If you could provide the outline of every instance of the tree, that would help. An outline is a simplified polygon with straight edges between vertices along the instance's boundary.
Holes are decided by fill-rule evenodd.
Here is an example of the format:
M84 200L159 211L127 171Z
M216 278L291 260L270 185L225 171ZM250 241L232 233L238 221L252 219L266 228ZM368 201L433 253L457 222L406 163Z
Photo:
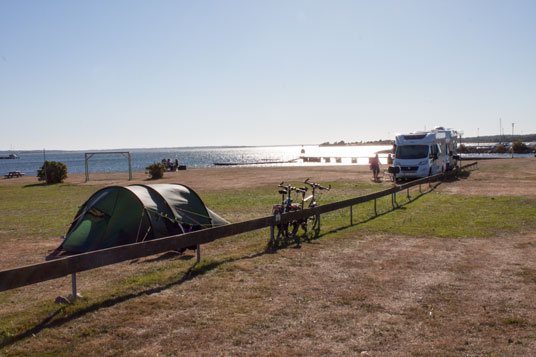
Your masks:
M530 152L530 150L528 146L521 141L519 140L514 142L513 141L512 148L513 152L516 153L526 153Z
M66 165L61 162L51 161L45 161L44 165L37 172L37 176L39 181L46 181L47 184L51 184L62 183L67 177L67 169Z

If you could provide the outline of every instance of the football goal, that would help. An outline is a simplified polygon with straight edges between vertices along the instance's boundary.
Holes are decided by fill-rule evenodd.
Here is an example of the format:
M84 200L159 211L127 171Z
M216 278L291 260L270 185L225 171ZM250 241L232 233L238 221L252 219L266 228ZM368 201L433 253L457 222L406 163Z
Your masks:
M87 152L89 153L85 153L85 172L86 178L85 182L89 181L89 159L90 159L95 155L115 155L119 154L126 158L128 162L129 176L129 180L132 180L132 174L131 157L130 152Z

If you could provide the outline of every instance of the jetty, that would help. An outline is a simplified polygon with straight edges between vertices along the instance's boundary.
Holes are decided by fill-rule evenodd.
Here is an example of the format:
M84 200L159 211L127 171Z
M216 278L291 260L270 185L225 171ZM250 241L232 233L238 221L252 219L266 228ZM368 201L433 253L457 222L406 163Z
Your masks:
M298 159L294 159L286 161L269 161L269 160L258 162L245 162L241 163L237 162L214 162L213 165L218 166L232 166L253 165L259 165L280 164L293 163L300 159L296 158Z
M370 156L301 156L299 159L304 163L325 163L332 164L330 163L343 164L354 164L365 165L369 163ZM386 163L388 155L386 154L380 154L379 156L382 163Z
M275 161L266 160L258 162L214 162L213 165L218 166L233 166L256 165L282 164L297 163L299 162L304 163L325 163L329 164L333 163L340 164L354 164L365 165L369 163L369 156L300 156L298 158L286 161ZM380 154L381 161L385 164L387 160L387 154Z

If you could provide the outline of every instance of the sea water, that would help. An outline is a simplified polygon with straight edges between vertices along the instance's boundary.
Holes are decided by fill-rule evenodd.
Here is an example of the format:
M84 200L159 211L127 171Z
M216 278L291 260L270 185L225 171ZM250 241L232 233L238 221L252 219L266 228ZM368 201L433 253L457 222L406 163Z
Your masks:
M387 145L339 146L327 146L308 145L302 146L222 147L203 147L139 149L122 149L109 151L130 151L132 170L136 172L144 172L146 166L164 159L178 160L180 165L184 165L188 168L203 168L216 167L215 163L227 163L257 166L341 165L368 165L368 159L378 152L385 152L392 147ZM12 171L19 171L32 176L36 175L38 169L42 167L44 160L61 162L66 165L69 173L77 174L85 173L85 152L100 153L108 151L4 151L0 153L0 157L4 157L15 152L19 159L0 159L0 176ZM88 172L128 172L128 161L125 155L119 154L102 155L97 153L88 160ZM495 158L511 158L512 154L462 154L462 159ZM305 162L299 159L303 156L317 158L320 162ZM387 154L379 153L381 164L387 164ZM514 154L514 157L534 157L534 154Z
M131 149L109 150L110 151L130 151L132 171L137 172L144 171L147 166L156 162L160 162L164 159L178 160L180 165L184 165L188 168L204 168L215 167L215 163L226 163L263 166L331 165L352 164L368 164L368 158L373 156L376 152L390 149L392 146L332 146L322 147L313 145L305 146L273 146L251 147L195 147L179 148ZM85 152L100 153L109 151L48 151L8 151L0 152L0 156L7 156L12 153L18 154L19 159L0 159L0 174L4 175L12 171L19 171L29 175L36 175L38 169L42 167L44 160L61 162L66 165L69 173L77 174L85 173ZM95 154L88 161L88 172L128 172L128 161L126 155L118 154ZM322 162L310 163L305 163L298 158L303 156L320 158ZM381 160L386 163L386 154L381 154ZM326 158L331 158L330 163L326 163ZM335 157L341 158L338 163Z

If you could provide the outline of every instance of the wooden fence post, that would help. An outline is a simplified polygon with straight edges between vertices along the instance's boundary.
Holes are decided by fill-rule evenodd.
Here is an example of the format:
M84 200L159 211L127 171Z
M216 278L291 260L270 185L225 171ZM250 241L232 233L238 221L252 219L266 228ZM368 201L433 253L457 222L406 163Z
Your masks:
M77 298L77 290L76 277L76 273L72 273L72 301L75 301Z
M350 205L350 225L353 225L353 207L354 206Z
M199 263L201 258L200 248L200 244L197 244L197 250L196 248L197 254L197 263Z

